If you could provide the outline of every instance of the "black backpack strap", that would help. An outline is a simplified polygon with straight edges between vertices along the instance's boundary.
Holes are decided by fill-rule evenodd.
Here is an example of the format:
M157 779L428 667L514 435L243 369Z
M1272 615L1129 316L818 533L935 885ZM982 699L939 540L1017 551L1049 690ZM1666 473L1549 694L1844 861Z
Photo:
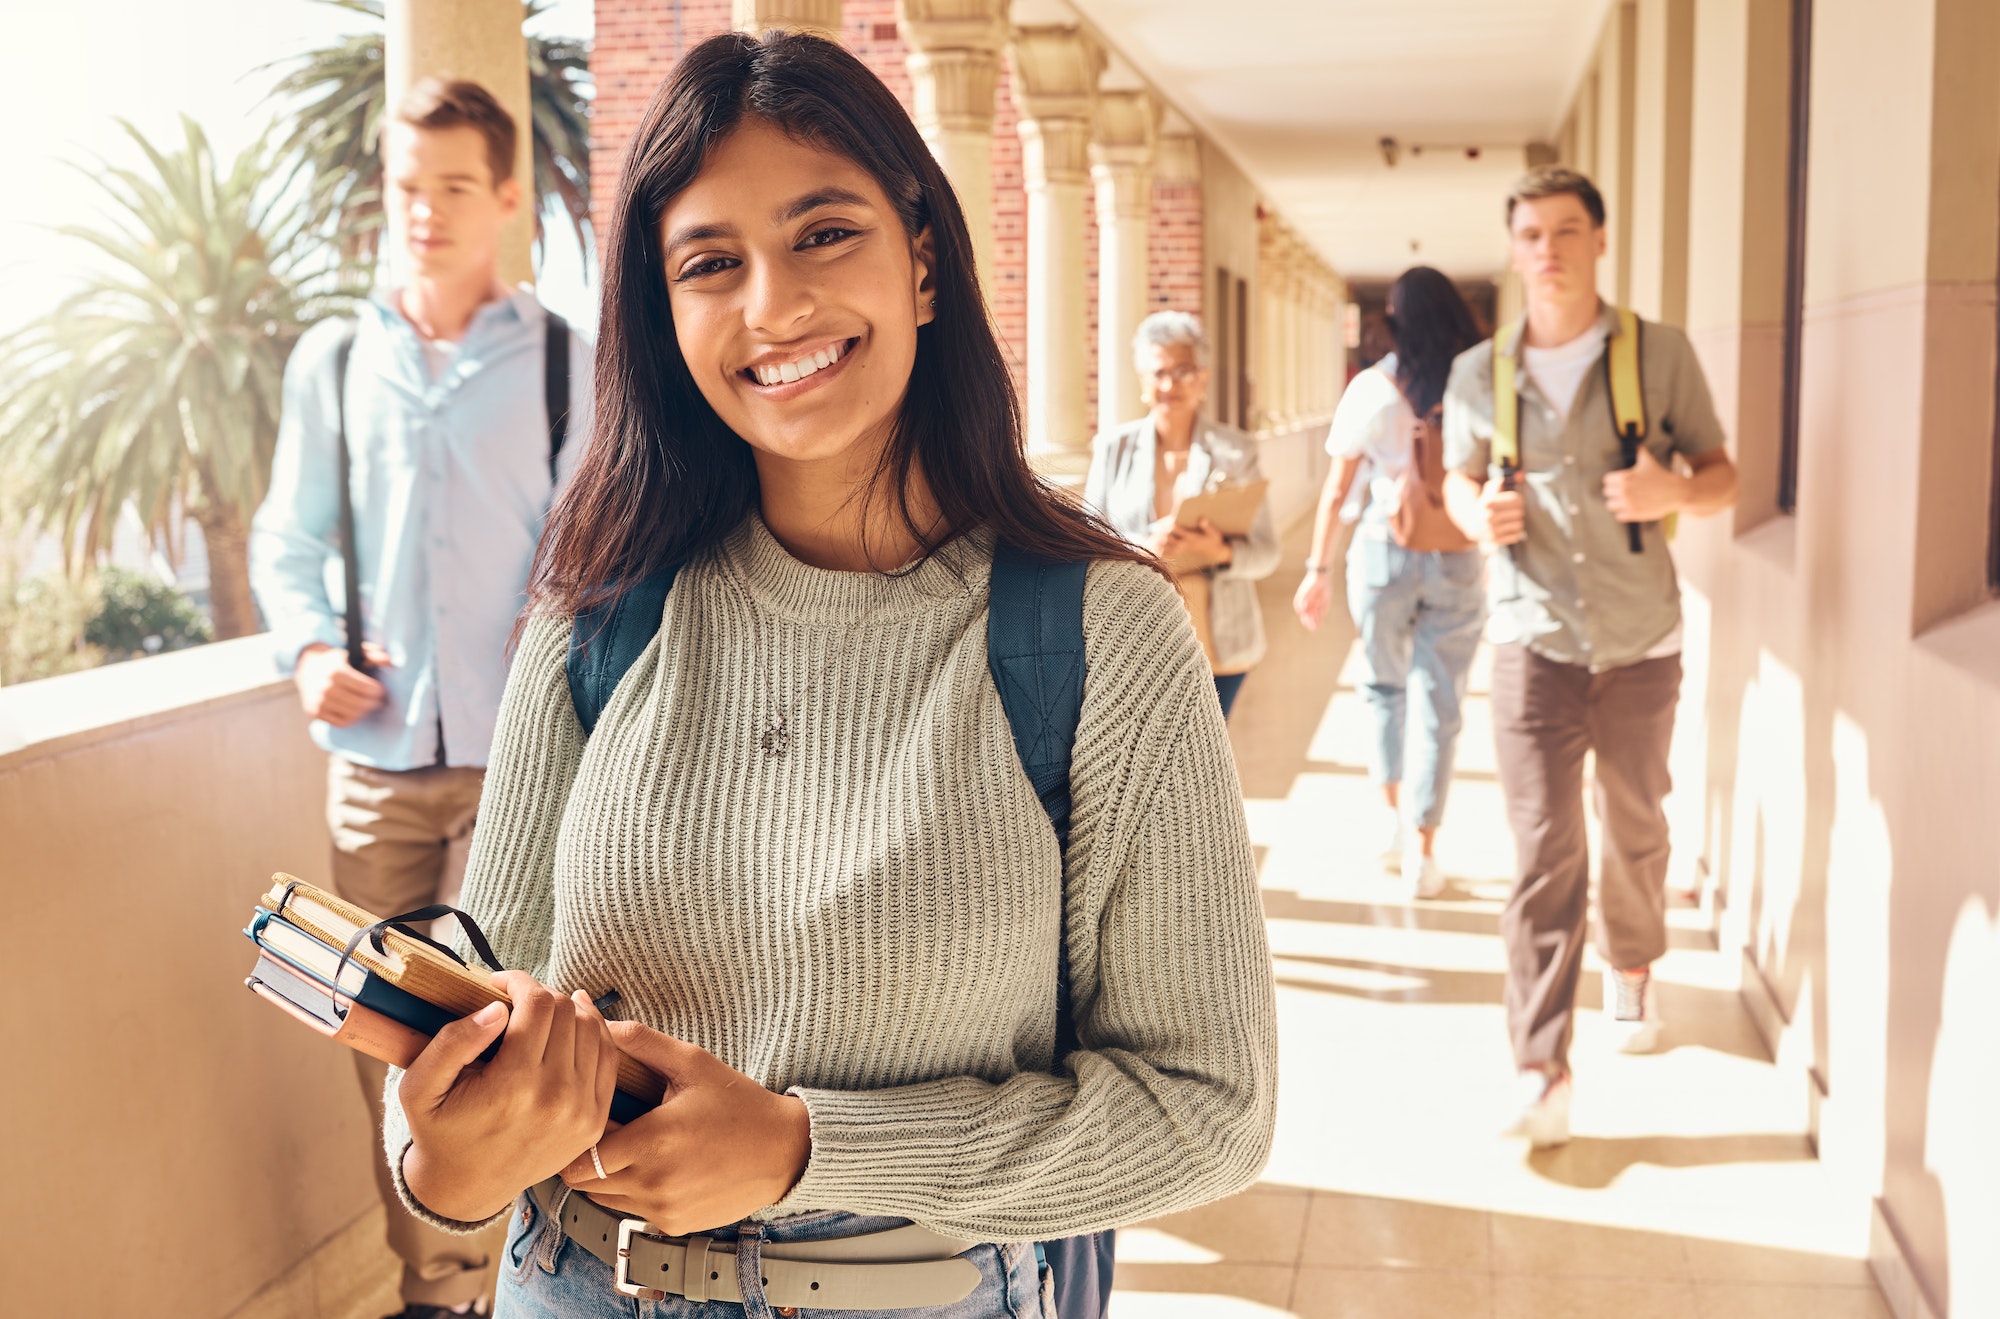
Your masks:
M548 465L552 484L556 481L559 457L567 437L570 408L569 326L561 316L553 311L546 311L546 325L544 375L545 408L549 431Z
M678 572L678 565L669 565L647 576L621 594L592 605L575 615L566 663L566 674L575 712L586 737L590 735L621 680L659 630L665 604Z
M1069 771L1080 718L1086 667L1082 616L1087 564L1036 560L1003 545L996 547L991 579L987 635L989 669L1008 719L1019 758L1065 851L1069 839L1072 802ZM1059 947L1057 1057L1067 1056L1077 1045L1071 1002L1065 901Z
M341 544L344 586L344 623L346 650L350 665L361 673L370 671L364 652L355 515L351 487L351 458L345 418L346 389L349 363L359 322L343 322L334 357L334 386L338 473L338 532Z

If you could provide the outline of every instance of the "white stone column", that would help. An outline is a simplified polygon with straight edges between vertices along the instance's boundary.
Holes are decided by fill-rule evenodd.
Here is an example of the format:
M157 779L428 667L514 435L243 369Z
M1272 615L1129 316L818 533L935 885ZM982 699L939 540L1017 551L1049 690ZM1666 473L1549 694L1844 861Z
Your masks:
M533 280L534 201L532 139L527 57L520 0L388 0L385 12L384 71L388 104L393 107L415 82L427 77L471 80L486 88L513 118L518 133L514 175L523 193L523 205L502 233L499 255L500 278L509 285ZM402 283L400 225L389 207L391 283Z
M1258 430L1272 429L1277 419L1277 400L1280 383L1278 343L1280 338L1278 300L1281 258L1277 243L1277 224L1275 216L1260 207L1258 217L1258 267L1255 285L1254 338L1251 346L1254 378L1249 425Z
M1026 261L1027 340L1025 351L1027 441L1036 465L1053 475L1075 477L1087 470L1091 420L1087 415L1087 339L1085 211L1096 82L1107 60L1100 46L1078 26L1054 25L1016 28L1012 44L1027 206Z
M1006 43L1008 0L898 0L898 27L907 47L906 62L912 81L914 122L951 183L965 217L981 287L990 308L993 296L994 227L991 153L1000 52Z
M1152 182L1159 108L1148 92L1137 90L1099 92L1096 110L1096 139L1089 149L1099 235L1098 295L1098 431L1107 431L1139 416L1144 409L1139 383L1132 368L1131 345L1139 323L1147 313L1149 241Z
M769 29L811 31L835 40L839 39L842 15L841 0L732 0L732 28L757 36Z

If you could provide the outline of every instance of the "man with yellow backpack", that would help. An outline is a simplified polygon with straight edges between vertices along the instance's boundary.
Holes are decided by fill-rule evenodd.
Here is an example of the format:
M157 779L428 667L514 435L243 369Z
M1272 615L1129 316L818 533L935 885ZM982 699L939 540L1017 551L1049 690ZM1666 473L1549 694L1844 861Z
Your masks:
M1507 952L1506 1009L1519 1080L1515 1131L1540 1148L1568 1141L1571 1085L1568 1058L1588 907L1589 861L1582 793L1586 754L1595 752L1595 803L1602 827L1600 952L1607 964L1605 1001L1622 1049L1642 1053L1656 1047L1661 1025L1649 968L1665 950L1668 755L1681 676L1679 587L1666 541L1676 514L1713 515L1735 503L1738 479L1698 361L1683 333L1606 304L1598 296L1595 268L1606 247L1603 198L1587 177L1563 168L1531 171L1506 198L1512 264L1524 292L1526 316L1456 359L1442 406L1447 506L1463 530L1488 548L1489 640L1495 645L1492 696L1498 770L1516 843L1516 880L1501 922Z

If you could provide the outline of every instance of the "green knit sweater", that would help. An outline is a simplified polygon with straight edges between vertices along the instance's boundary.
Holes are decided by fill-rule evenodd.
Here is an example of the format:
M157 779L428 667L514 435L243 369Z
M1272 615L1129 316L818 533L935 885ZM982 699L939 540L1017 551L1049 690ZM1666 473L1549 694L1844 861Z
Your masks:
M1210 675L1174 588L1138 564L1094 564L1085 591L1086 686L1072 769L1073 829L1066 857L1020 764L985 655L990 540L961 541L902 578L818 570L795 561L753 516L722 549L687 566L668 599L661 630L624 679L586 742L564 678L569 619L533 619L512 662L462 899L504 961L563 991L620 992L620 1014L701 1046L768 1087L801 1096L811 1114L812 1153L802 1179L764 1218L826 1208L903 1217L944 1233L992 1241L1041 1239L1123 1224L1226 1196L1257 1178L1272 1142L1277 1071L1272 980L1241 793ZM1063 902L1080 1047L1058 1067L1054 1054ZM774 705L790 712L789 754L764 755L757 734ZM397 1176L409 1138L390 1075L385 1143ZM401 1188L413 1211L448 1230L477 1228L430 1214Z

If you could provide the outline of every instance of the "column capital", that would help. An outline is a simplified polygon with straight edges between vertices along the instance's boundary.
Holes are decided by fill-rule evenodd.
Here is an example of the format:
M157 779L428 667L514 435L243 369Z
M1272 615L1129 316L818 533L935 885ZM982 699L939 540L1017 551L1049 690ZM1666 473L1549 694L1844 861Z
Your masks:
M1158 137L1156 147L1155 176L1161 183L1182 184L1199 184L1201 180L1201 159L1199 138L1187 133L1165 133Z
M1156 151L1161 107L1147 90L1099 90L1094 105L1093 158L1111 162L1129 162L1150 166Z
M755 35L771 29L808 31L837 40L840 33L842 17L841 0L731 0L732 28Z
M897 29L911 52L929 53L946 50L980 51L996 56L1007 43L1010 31L1008 22L1009 0L897 0Z
M1081 121L1087 133L1091 126L1098 80L1107 64L1107 54L1091 35L1077 25L1062 24L1015 27L1011 43L1014 59L1014 94L1024 122L1030 120L1071 119Z

